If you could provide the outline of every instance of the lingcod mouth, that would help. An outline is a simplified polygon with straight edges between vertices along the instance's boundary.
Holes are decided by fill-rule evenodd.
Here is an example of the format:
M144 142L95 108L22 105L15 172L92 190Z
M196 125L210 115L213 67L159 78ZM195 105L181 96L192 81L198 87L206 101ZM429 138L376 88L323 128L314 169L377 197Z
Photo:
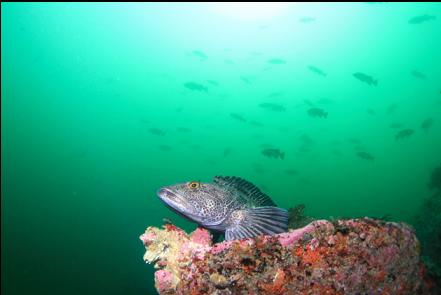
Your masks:
M176 194L171 191L170 189L166 188L162 188L158 190L157 194L163 201L165 198L176 197Z
M177 207L179 207L179 195L178 195L171 190L167 188L162 188L158 190L157 194L163 203L169 207L175 210L177 210Z
M183 199L180 195L165 187L158 190L157 194L163 203L170 209L174 212L183 217L191 221L195 221L192 214L185 208L184 204L182 204Z

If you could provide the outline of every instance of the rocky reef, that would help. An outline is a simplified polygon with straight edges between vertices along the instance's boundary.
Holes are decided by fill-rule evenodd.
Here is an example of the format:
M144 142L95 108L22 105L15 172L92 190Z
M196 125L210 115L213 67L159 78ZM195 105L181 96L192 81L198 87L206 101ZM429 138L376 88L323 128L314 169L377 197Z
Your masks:
M210 232L200 228L189 234L171 224L165 224L163 228L149 227L140 237L146 249L144 260L155 265L155 286L160 294L331 294L439 294L433 281L427 277L425 268L420 258L420 245L412 229L402 223L386 222L367 218L331 221L323 220L314 221L302 228L273 236L261 236L251 239L245 239L213 244Z

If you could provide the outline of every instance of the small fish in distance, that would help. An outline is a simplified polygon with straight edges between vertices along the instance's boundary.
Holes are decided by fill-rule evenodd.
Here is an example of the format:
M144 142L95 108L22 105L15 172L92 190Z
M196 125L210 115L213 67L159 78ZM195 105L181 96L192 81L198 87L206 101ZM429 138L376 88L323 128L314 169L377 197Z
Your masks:
M434 122L435 121L431 118L428 118L424 120L421 124L421 128L426 132L431 128Z
M425 14L423 15L416 16L410 19L409 19L408 23L411 24L420 24L428 21L435 20L437 16Z
M272 158L281 159L283 160L285 156L285 153L278 149L272 148L267 148L263 150L262 149L262 154L267 157Z
M364 73L358 72L357 72L353 74L354 77L359 80L366 83L371 86L373 85L376 86L378 85L378 80L373 78L373 77Z
M165 131L162 130L158 128L149 128L148 131L152 134L159 136L163 136L165 135Z
M408 129L410 128L401 130L398 132L397 133L395 137L396 140L407 138L413 135L415 131L412 129Z
M270 60L269 58L268 63L276 65L282 64L286 64L287 63L286 60L279 58L273 58L271 59Z
M423 80L427 79L427 76L423 73L419 71L415 70L414 69L411 73L413 76L419 79Z
M185 85L184 86L189 89L193 91L200 91L208 92L208 88L205 86L199 83L195 82L187 82L183 84Z
M266 102L267 103L263 103L259 104L259 107L276 112L282 112L286 111L286 109L283 105L274 103L270 103Z
M236 120L241 122L245 122L244 123L248 121L241 115L236 113L231 113L230 116L231 117Z
M357 151L357 156L362 159L370 161L372 161L376 158L373 155L367 152L363 151L359 151L358 153Z
M319 68L312 65L309 65L308 68L310 71L321 76L326 77L327 75L324 71Z
M307 112L309 116L313 117L326 118L327 118L328 115L329 114L322 109L320 108L309 108Z

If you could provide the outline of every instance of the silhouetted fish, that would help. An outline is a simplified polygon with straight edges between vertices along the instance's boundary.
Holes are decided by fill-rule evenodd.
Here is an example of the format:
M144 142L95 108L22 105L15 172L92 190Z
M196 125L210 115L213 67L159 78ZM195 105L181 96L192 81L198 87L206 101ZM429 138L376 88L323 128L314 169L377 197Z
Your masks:
M164 136L165 135L165 131L162 130L158 128L149 128L148 131L153 134L156 135L160 136Z
M199 50L194 50L193 52L192 50L192 55L201 59L207 59L207 55L203 52Z
M434 122L435 121L431 118L428 118L424 120L421 124L421 128L426 132L431 128Z
M236 120L242 122L247 122L247 121L242 115L235 113L231 113L230 116Z
M315 73L321 76L326 77L327 75L324 71L319 68L312 65L310 65L309 64L308 69L314 73Z
M375 159L374 156L367 152L363 151L359 151L358 153L357 151L357 156L362 159L372 161Z
M423 15L416 16L410 19L409 19L408 23L411 24L421 24L421 23L436 19L436 16L432 15L425 14Z
M378 80L376 80L371 76L364 73L358 72L357 72L353 74L354 77L359 80L366 83L371 86L373 85L377 86L378 82Z
M410 137L410 136L414 134L415 131L412 129L404 129L400 131L396 134L395 139L396 137L396 141L397 140Z
M263 150L262 149L262 154L267 157L271 158L275 158L284 159L285 153L279 150L279 149L272 148L268 148Z
M309 23L315 21L315 18L311 17L303 17L299 19L300 22L305 23Z
M249 77L244 76L240 76L240 79L247 84L252 84L252 79Z
M195 82L187 82L183 84L185 85L184 86L189 89L193 91L201 91L208 92L208 88L205 86L199 83Z
M282 112L286 111L286 109L283 105L272 103L263 103L259 104L260 107L269 110L277 112Z
M419 79L425 80L428 77L425 74L416 70L413 70L411 73L413 76Z
M328 113L323 110L324 109L318 108L311 108L307 110L309 116L314 117L320 117L327 118Z
M280 64L285 64L287 63L286 60L279 58L271 58L273 59L269 59L268 62L268 63L277 65Z

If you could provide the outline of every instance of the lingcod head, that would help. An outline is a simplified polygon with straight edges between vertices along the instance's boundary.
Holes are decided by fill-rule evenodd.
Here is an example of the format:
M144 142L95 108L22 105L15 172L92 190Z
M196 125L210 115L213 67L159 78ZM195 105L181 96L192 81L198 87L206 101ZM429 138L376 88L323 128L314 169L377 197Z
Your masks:
M185 217L204 226L221 221L225 218L226 209L225 204L227 195L222 189L212 184L195 181L189 181L191 182L182 183L170 186L162 187L157 193L160 199L169 207L176 212Z

